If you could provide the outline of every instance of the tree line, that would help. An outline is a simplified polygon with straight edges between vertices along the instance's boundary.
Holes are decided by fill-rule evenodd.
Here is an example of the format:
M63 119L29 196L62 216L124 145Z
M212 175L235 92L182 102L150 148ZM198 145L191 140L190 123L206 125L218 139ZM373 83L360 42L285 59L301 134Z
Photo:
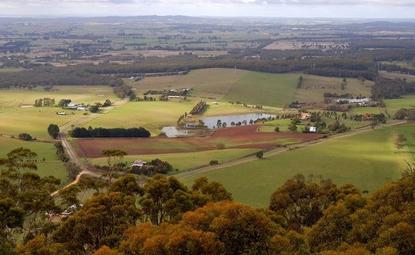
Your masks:
M151 133L146 129L141 127L137 128L96 128L88 127L90 128L77 127L70 131L70 135L75 138L94 138L117 137L138 137L147 138L151 136Z

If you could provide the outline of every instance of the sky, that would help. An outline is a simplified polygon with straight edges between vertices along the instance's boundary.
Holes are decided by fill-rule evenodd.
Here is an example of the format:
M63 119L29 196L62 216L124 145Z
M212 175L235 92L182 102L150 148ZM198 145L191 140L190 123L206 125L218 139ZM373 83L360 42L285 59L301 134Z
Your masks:
M27 17L46 16L87 16L132 16L155 15L174 15L228 17L297 17L311 18L316 17L339 18L359 18L388 19L398 18L403 19L415 19L415 0L0 0L0 16L23 16Z

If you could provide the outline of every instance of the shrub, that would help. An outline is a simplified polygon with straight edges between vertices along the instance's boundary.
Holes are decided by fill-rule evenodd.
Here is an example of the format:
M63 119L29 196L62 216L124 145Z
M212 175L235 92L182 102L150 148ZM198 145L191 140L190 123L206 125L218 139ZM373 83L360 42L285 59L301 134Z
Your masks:
M219 161L217 160L211 160L209 164L212 166L215 165L219 165Z
M18 138L21 140L28 141L32 141L33 139L31 135L27 133L22 133L18 135Z

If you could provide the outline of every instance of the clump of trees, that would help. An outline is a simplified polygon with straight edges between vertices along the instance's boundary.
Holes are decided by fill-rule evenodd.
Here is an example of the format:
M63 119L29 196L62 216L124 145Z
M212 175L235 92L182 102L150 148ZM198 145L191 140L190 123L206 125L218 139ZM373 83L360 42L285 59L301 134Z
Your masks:
M143 166L141 167L132 167L131 172L135 174L139 174L147 176L153 176L157 174L166 174L170 173L173 169L173 166L169 163L167 161L163 161L159 159L154 159Z
M94 128L90 127L88 128L78 127L73 129L70 133L71 136L77 138L97 138L102 137L100 138L109 137L140 137L147 138L151 136L151 133L147 130L146 129L141 127L137 128Z
M415 120L415 109L409 109L404 108L400 109L395 113L394 118L398 120Z
M58 125L54 124L50 124L47 129L48 133L53 139L57 139L59 135L60 131L60 129Z
M206 111L208 106L206 102L205 101L201 101L196 105L195 105L193 109L190 112L190 113L195 115L197 114L201 114Z
M35 102L34 106L37 107L53 107L55 104L55 99L51 98L42 98L44 99L40 98L42 99L36 99Z
M20 133L18 136L19 139L22 140L27 141L31 141L35 139L29 134L27 133Z

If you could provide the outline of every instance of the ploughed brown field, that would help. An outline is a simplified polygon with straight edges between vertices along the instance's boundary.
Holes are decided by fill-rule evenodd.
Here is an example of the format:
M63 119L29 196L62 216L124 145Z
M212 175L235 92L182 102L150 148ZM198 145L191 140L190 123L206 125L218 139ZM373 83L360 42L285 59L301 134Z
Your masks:
M263 133L258 131L258 126L245 126L239 127L219 129L207 136L203 136L179 138L156 137L152 138L105 138L83 139L77 139L73 142L80 156L90 158L102 157L102 151L108 149L119 149L124 151L131 155L142 155L171 153L190 152L228 148L256 148L265 150L269 150L285 144L304 142L318 139L322 136L318 134L311 134L284 132Z

